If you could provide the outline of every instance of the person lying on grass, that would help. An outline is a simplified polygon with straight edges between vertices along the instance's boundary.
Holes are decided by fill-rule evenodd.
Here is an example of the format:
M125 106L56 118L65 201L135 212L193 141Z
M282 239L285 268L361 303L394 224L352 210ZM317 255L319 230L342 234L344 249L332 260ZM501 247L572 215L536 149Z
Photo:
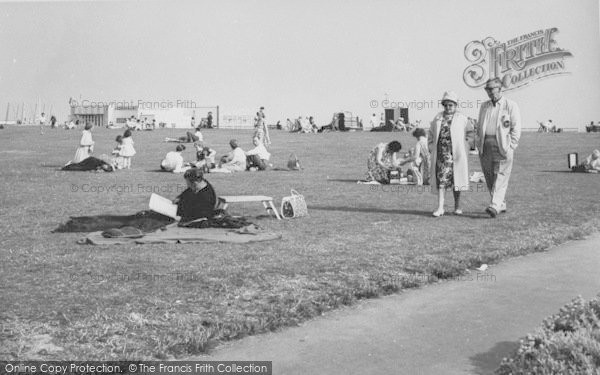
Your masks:
M188 169L184 174L184 178L188 187L172 202L178 206L177 211L177 215L181 217L179 226L184 226L196 220L204 218L211 218L215 209L217 198L216 194L211 184L204 179L202 170L196 168Z
M200 126L199 126L195 129L195 133L192 134L190 131L186 132L186 136L182 136L177 138L172 138L166 137L164 141L165 142L187 143L191 143L198 142L202 143L203 141L203 136L200 130Z
M108 172L112 172L115 170L113 165L106 161L92 156L90 156L78 163L70 163L61 168L61 170L66 171L85 171Z

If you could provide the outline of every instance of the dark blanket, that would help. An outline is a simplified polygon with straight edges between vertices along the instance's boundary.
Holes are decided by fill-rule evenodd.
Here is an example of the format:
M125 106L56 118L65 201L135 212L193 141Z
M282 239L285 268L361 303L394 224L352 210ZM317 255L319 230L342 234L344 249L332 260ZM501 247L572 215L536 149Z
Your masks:
M148 210L139 212L133 215L124 216L110 215L71 217L69 221L61 225L52 232L88 232L107 231L114 228L132 227L139 229L145 233L153 232L161 228L176 221L171 218L153 211ZM233 217L223 210L215 210L211 218L184 223L180 223L179 226L194 228L230 228L235 229L244 227L253 224L243 217Z
M119 215L101 215L93 216L71 217L69 221L61 225L52 232L86 232L105 231L112 228L121 228L127 226L137 228L146 233L152 232L158 229L174 222L175 220L171 218L153 211L148 210L139 212L133 215L117 216Z
M90 156L79 163L75 163L69 164L61 168L61 170L68 171L92 171L101 170L109 172L113 172L113 168L111 165L100 159Z

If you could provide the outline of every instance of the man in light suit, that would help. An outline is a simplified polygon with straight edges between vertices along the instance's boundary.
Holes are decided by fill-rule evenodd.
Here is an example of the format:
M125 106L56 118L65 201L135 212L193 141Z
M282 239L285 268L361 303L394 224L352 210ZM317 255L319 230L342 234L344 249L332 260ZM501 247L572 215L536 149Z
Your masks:
M516 103L502 96L501 92L502 86L501 79L493 78L486 82L485 89L490 100L485 102L480 109L477 127L478 146L481 165L491 197L490 205L486 208L486 212L494 219L499 213L506 212L505 196L512 168L514 152L518 145L521 133L521 118L519 109Z

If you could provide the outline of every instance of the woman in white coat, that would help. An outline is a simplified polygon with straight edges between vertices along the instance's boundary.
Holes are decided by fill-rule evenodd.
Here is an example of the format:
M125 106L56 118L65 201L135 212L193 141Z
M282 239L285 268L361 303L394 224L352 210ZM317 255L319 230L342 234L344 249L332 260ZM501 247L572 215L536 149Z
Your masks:
M94 144L95 144L92 138L91 130L93 126L91 123L86 123L85 127L82 133L82 137L81 138L79 147L77 148L75 156L72 163L79 163L87 158L92 155Z
M461 113L456 111L458 102L457 94L451 91L445 93L442 99L444 111L439 113L431 122L430 133L428 138L432 148L431 153L430 184L434 187L431 191L438 194L437 208L433 213L434 218L444 215L445 189L453 188L455 207L454 214L459 215L463 213L460 202L460 192L469 190L467 141L466 143L468 128L468 118Z

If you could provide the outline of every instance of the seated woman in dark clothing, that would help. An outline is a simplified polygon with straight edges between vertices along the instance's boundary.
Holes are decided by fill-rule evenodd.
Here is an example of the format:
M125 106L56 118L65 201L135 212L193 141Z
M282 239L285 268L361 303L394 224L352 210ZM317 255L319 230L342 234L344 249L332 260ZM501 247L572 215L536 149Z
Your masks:
M172 202L178 206L177 215L181 217L180 226L195 220L202 218L211 218L215 209L217 198L216 194L211 184L203 178L203 172L197 168L192 168L185 172L184 177L187 184L188 188Z
M102 171L111 172L115 169L110 164L100 159L90 156L78 163L71 163L61 168L61 170L70 171Z

